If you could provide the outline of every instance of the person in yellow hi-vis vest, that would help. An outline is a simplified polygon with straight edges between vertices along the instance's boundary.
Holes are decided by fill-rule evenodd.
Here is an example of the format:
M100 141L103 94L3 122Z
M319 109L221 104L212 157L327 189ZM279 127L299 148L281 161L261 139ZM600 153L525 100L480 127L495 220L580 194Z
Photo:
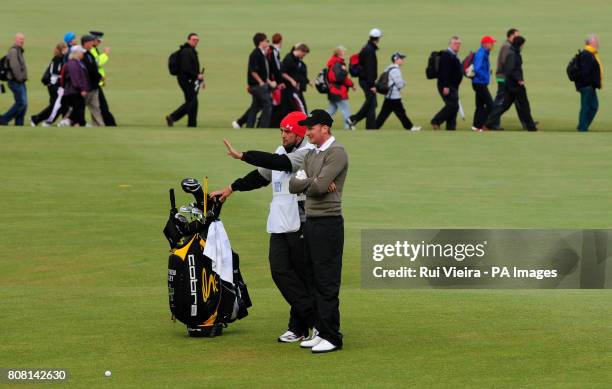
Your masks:
M109 109L107 101L103 92L103 89L106 85L106 73L104 66L109 58L110 47L105 47L101 53L98 47L102 41L104 33L99 31L90 31L90 34L96 38L94 45L90 51L96 60L98 66L98 70L101 76L99 94L99 103L105 126L116 126L115 119Z

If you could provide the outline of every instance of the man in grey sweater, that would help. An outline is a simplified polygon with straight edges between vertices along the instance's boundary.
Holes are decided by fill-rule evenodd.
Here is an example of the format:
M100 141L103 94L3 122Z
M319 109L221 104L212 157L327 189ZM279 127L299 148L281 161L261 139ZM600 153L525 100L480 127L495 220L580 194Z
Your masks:
M306 219L304 230L305 258L309 267L308 282L314 295L316 316L315 321L315 329L311 337L300 344L301 348L311 348L313 353L322 353L334 351L342 348L342 335L340 331L339 296L344 238L344 230L342 212L342 193L348 169L348 156L343 146L335 140L331 133L332 118L326 111L317 109L311 112L309 116L298 124L307 126L307 135L316 148L307 153L304 160L303 169L298 171L290 180L289 191L296 194L306 193L305 211Z
M23 126L24 122L24 118L27 110L27 94L26 89L27 73L27 69L23 53L24 49L25 36L21 33L17 33L15 37L15 44L9 50L6 57L7 65L9 69L7 76L9 87L13 94L15 103L7 112L0 116L0 125L5 125L9 122L14 119L16 126Z
M520 31L515 28L510 28L507 32L507 40L503 44L498 54L496 74L495 74L498 86L497 93L494 102L494 106L502 106L504 99L506 85L506 81L504 71L504 67L514 39L518 36L520 36ZM500 121L498 120L491 129L496 130L502 129Z

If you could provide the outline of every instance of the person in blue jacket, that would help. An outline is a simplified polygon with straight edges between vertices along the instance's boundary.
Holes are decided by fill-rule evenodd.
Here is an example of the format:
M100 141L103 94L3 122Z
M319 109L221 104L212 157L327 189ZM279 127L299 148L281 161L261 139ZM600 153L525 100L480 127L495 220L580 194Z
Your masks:
M496 41L492 36L484 36L481 40L481 46L474 56L473 65L474 76L472 80L472 86L475 93L475 104L476 108L474 114L472 130L477 131L481 131L484 124L493 107L493 100L488 88L491 73L489 57Z

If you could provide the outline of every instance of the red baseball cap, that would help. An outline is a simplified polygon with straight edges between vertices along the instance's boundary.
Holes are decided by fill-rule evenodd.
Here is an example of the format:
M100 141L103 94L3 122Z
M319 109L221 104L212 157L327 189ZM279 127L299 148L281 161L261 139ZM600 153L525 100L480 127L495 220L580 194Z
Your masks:
M494 43L497 41L491 36L483 36L481 40L481 44L490 43Z
M304 138L307 130L306 126L298 124L299 122L307 118L306 114L300 111L296 111L290 113L283 118L280 125L281 129L285 129L290 131L295 134L303 138Z

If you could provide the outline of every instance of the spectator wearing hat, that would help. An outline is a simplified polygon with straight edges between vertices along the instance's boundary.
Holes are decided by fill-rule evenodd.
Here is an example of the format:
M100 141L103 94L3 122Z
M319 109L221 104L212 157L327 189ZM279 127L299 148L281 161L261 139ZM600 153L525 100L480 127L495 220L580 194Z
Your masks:
M95 38L93 46L90 50L90 52L94 57L98 66L98 71L100 74L101 79L99 83L99 103L102 116L105 126L116 126L116 122L114 117L110 111L104 92L104 88L106 85L107 75L104 66L109 60L110 47L106 46L101 52L99 47L103 40L104 33L99 31L90 31L90 34Z
M25 34L18 32L15 36L15 42L6 55L6 65L9 70L7 75L9 88L13 94L14 99L14 103L7 112L0 116L0 125L6 125L13 119L16 126L23 126L28 103L27 102L27 95L26 84L28 77L27 68L24 55Z
M81 45L76 45L71 48L68 61L64 66L62 79L64 92L63 97L65 104L71 109L69 119L61 120L65 125L82 126L86 126L85 115L85 98L88 94L91 84L88 79L88 73L86 68L82 61L87 51Z
M459 86L463 78L463 68L458 54L461 47L461 39L457 36L452 36L449 41L449 46L447 50L443 51L440 57L437 85L438 91L444 103L444 107L432 118L431 123L434 130L439 130L442 123L446 122L446 130L456 130L456 119L459 109Z
M177 76L177 81L184 95L185 102L169 115L165 118L168 126L172 127L174 122L178 121L187 115L188 119L188 127L197 127L198 101L198 93L200 88L204 87L203 81L204 79L200 69L199 57L196 48L200 39L196 33L190 33L187 38L187 42L180 46L178 57L179 68Z
M348 88L355 90L354 84L349 75L345 61L345 57L347 52L346 48L342 46L338 46L327 63L327 75L329 87L328 97L329 105L327 112L333 117L338 109L342 112L344 119L344 129L354 130L354 127L349 125L350 112Z
M341 280L342 258L344 242L344 227L342 213L342 197L344 185L348 170L348 156L343 146L331 134L332 118L325 110L313 110L308 118L298 123L307 127L307 135L316 148L309 151L305 156L303 167L290 180L289 189L292 194L306 193L304 236L306 261L309 267L310 287L314 294L316 314L315 321L315 329L310 338L300 343L301 348L311 348L313 353L321 353L339 350L343 345L340 329L339 295Z
M230 156L258 167L242 178L237 179L229 186L222 190L210 193L214 196L220 196L221 201L225 201L234 191L248 191L260 188L272 183L272 200L268 217L267 230L270 235L269 258L272 277L280 292L290 306L288 329L278 337L278 342L291 343L303 340L308 334L314 323L314 300L307 286L307 268L304 257L304 247L303 228L305 220L304 205L305 197L289 193L289 181L291 174L301 168L306 153L314 147L305 140L306 127L297 123L307 117L303 112L292 112L283 119L280 126L282 145L278 147L274 153L255 151L238 152L227 140L224 141Z
M54 50L54 54L41 80L43 84L47 86L49 97L49 105L37 114L31 116L31 125L35 126L42 122L42 127L49 127L53 122L58 113L59 114L65 115L67 108L66 106L61 106L54 116L52 115L58 96L58 91L60 87L60 82L61 70L64 64L64 57L68 52L67 44L62 41L55 46Z
M81 42L82 46L86 51L83 56L82 63L85 67L88 75L89 89L85 99L86 105L90 112L92 120L94 126L105 126L100 107L99 96L101 76L99 72L96 60L91 51L94 46L96 38L91 35L85 35L81 37Z
M398 117L404 129L416 132L421 130L421 127L415 126L413 124L407 115L401 99L401 91L406 85L406 83L402 76L400 67L404 64L405 59L405 55L399 52L395 52L391 57L391 63L384 71L388 72L389 80L389 90L386 95L380 112L376 120L376 126L379 130L392 112Z
M282 76L285 87L283 90L283 96L282 101L285 106L283 112L300 111L306 114L307 110L306 102L303 93L305 92L310 81L308 78L307 67L303 60L305 56L309 53L309 48L306 44L300 43L293 47L291 51L284 58L282 64Z
M474 76L472 80L472 87L475 93L475 110L472 127L473 131L481 131L484 124L493 107L493 101L488 88L490 81L491 68L490 67L489 57L496 41L492 36L484 36L481 40L481 46L474 56L473 63Z
M486 121L483 130L488 130L493 129L493 125L499 121L502 114L506 112L515 103L519 118L524 127L529 131L537 131L536 123L534 121L531 114L529 101L527 95L523 73L521 51L526 41L525 37L519 36L514 39L503 68L505 80L504 100L501 106L495 106Z
M361 71L359 75L359 84L364 93L365 100L360 110L349 118L348 123L350 127L354 127L358 122L365 118L366 120L366 129L376 130L376 114L377 100L375 84L378 76L377 59L376 53L380 40L382 36L382 32L377 28L373 28L369 34L369 40L359 53L359 63L361 67Z
M67 46L68 50L64 57L64 63L66 63L69 59L70 49L74 46L78 44L77 37L75 33L73 32L68 32L64 35L63 39Z
M603 84L603 68L599 54L599 39L597 35L589 35L586 40L584 49L579 53L579 76L575 82L576 90L581 94L581 107L579 117L579 121L577 129L580 131L587 131L595 117L599 107L596 89L601 89Z

